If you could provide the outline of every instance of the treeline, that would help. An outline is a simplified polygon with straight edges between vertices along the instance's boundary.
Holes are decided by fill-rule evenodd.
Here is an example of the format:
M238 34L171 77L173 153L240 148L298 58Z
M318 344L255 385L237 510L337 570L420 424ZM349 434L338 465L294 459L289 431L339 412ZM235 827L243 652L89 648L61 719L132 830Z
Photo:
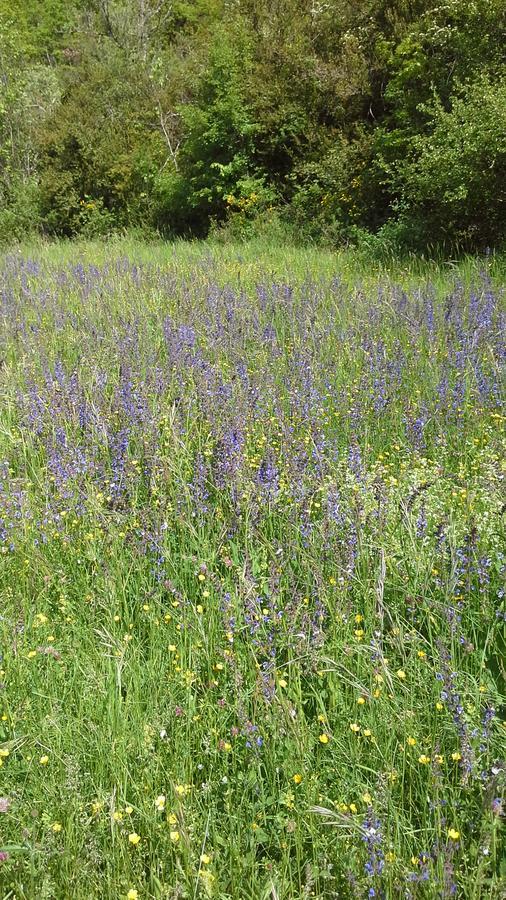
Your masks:
M97 236L124 229L167 235L203 236L215 228L236 237L276 229L295 237L339 244L369 238L395 248L483 249L500 245L506 234L506 4L501 0L171 0L0 0L0 238L7 241L37 230L53 236Z

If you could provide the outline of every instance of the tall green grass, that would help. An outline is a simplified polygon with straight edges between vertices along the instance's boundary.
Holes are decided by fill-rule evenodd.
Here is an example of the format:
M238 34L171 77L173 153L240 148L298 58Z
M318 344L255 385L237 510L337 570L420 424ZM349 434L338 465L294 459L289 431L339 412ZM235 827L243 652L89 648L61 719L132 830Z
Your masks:
M0 442L1 608L0 779L0 883L3 900L75 900L214 897L220 900L383 897L500 899L504 887L500 832L504 766L504 419L499 394L482 399L470 359L454 359L463 328L472 347L469 295L496 297L495 313L476 344L484 374L501 388L502 264L491 259L488 281L479 280L484 261L466 260L455 269L438 263L372 265L361 255L259 245L136 244L122 243L37 245L15 249L3 258ZM183 362L159 396L154 394L154 369L170 370L162 324L168 315L174 323L193 323L202 357L232 388L235 406L210 395L197 365ZM218 480L223 438L230 427L245 429L241 468ZM223 285L235 304L235 319L216 338L206 298L212 292L221 311ZM151 411L135 426L117 399L127 379ZM306 413L291 392L301 358L317 391ZM459 406L437 406L443 374L465 385ZM93 463L64 477L58 471L75 445L91 456ZM241 393L236 371L240 350L261 407ZM130 428L118 492L115 436ZM70 271L78 263L101 272L88 291ZM436 321L432 338L420 311L433 297ZM423 446L408 429L427 410ZM445 319L449 298L464 317L460 327ZM92 424L82 425L74 372ZM258 285L270 295L274 283L279 301L263 307ZM385 380L385 403L378 402L378 371ZM263 335L267 326L276 328L275 343ZM405 359L397 382L396 362Z

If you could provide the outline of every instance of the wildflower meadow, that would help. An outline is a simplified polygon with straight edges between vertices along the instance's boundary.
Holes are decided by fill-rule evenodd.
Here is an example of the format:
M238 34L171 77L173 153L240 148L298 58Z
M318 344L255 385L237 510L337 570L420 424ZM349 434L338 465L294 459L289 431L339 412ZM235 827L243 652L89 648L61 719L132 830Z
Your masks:
M383 898L504 898L506 871L501 830L505 781L505 432L504 391L506 316L504 277L491 259L440 269L379 271L342 253L282 251L186 244L148 247L119 241L108 246L69 244L13 250L0 259L0 896L5 900L261 900Z

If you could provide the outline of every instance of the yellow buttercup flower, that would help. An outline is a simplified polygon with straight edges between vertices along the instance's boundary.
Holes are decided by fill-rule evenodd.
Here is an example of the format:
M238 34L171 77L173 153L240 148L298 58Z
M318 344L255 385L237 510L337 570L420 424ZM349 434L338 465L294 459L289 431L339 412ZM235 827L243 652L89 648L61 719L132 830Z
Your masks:
M133 845L133 846L137 846L140 842L141 838L137 833L133 832L128 835L128 837L129 843Z
M452 840L458 840L460 837L460 832L454 828L450 828L448 831L448 837Z
M205 853L201 853L200 860L204 865L208 865L211 861L211 859L209 855Z
M417 742L416 743L416 739L410 736L407 738L407 742L408 746L415 746Z
M329 737L327 734L323 733L319 736L319 739L320 743L325 744L327 744L329 741Z
M180 839L180 835L178 831L170 831L170 839L173 843L177 843Z
M430 757L424 754L423 754L419 756L418 761L418 762L422 764L426 764L430 763Z
M360 726L356 723L351 723L349 727L352 732L356 733L360 732Z
M297 773L293 775L293 780L295 784L299 785L302 781L303 780L302 775Z
M139 900L139 895L137 890L132 888L130 889L129 889L126 896L127 896L127 900Z
M49 760L49 756L48 755L44 755L40 757L39 761L40 765L42 765L44 766L48 764Z

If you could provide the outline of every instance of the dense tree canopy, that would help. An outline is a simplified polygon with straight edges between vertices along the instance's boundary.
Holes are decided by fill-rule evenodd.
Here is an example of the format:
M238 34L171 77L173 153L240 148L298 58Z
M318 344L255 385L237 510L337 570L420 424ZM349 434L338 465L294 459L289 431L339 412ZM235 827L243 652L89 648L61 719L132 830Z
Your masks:
M422 247L435 243L453 249L493 247L504 239L506 199L506 6L499 0L227 0L0 0L0 236L6 241L34 229L56 235L96 235L130 227L169 235L205 235L211 228L222 227L243 236L276 222L304 237L336 243L353 241L370 232L399 246Z

